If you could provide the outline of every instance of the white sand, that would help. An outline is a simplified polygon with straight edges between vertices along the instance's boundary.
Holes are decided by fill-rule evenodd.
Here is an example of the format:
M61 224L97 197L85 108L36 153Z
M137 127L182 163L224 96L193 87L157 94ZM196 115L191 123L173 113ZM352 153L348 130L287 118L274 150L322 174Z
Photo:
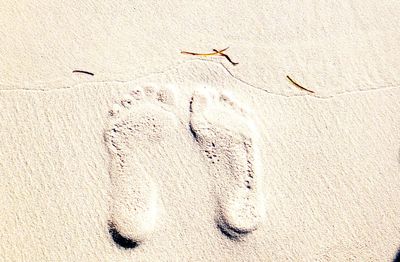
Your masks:
M0 207L0 261L391 261L400 248L400 46L400 1L266 1L239 3L224 1L162 1L108 1L104 3L81 1L50 2L44 1L4 2L0 10ZM226 53L240 65L232 66L224 57L198 58L180 54L180 50L205 52L230 46ZM296 88L287 81L286 74L316 93L311 94ZM74 69L88 70L96 75L72 74ZM121 242L121 235L136 242Z

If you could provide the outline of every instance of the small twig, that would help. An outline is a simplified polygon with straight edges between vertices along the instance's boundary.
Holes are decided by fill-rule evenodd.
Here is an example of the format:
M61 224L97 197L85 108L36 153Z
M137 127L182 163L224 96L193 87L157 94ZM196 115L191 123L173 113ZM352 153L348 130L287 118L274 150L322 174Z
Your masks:
M74 70L71 72L76 73L80 73L87 74L93 76L94 76L94 73L88 72L89 71L79 70Z
M228 47L221 50L213 49L214 52L212 53L198 53L183 51L180 52L183 54L185 54L197 56L206 56L204 57L211 56L221 56L225 57L228 61L234 65L237 65L238 63L232 61L229 56L224 53L223 52L227 50L230 47Z
M224 54L223 52L224 50L219 51L215 49L212 50L221 56L224 56L231 64L235 66L236 65L240 63L233 62L228 55Z
M290 80L290 82L296 86L297 87L301 89L311 93L315 93L315 92L304 87L295 82L294 80L287 75L286 77Z
M215 51L212 53L198 53L183 51L180 52L183 54L187 54L197 56L213 56L218 55L218 53L226 51L229 47L226 48L219 51Z

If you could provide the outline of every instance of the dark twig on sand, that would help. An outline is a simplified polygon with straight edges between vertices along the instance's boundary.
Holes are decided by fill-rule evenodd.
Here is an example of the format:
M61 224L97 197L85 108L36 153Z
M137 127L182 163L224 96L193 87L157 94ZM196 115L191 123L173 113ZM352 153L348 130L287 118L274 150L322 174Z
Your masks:
M315 93L315 92L304 87L297 83L291 78L287 75L286 77L287 77L289 81L297 87L303 90L311 93Z
M224 53L229 47L228 47L221 50L213 49L214 52L212 53L198 53L183 51L180 52L183 54L185 54L197 56L205 56L203 57L212 56L222 56L226 58L233 66L237 65L238 63L232 61L229 56Z
M88 72L89 71L79 70L74 70L71 72L76 73L80 73L87 74L93 76L94 76L94 73Z

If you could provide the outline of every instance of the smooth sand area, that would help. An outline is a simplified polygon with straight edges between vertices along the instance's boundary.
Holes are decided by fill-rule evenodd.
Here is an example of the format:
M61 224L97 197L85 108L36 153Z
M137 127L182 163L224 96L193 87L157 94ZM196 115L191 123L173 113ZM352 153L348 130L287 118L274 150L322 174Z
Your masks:
M215 1L66 1L62 3L41 1L5 1L0 9L0 238L0 261L393 261L400 248L400 32L400 1L247 1L243 2ZM223 56L200 57L179 53L183 50L207 53L230 46L225 52L237 65L233 65ZM287 80L287 74L314 94L298 88Z

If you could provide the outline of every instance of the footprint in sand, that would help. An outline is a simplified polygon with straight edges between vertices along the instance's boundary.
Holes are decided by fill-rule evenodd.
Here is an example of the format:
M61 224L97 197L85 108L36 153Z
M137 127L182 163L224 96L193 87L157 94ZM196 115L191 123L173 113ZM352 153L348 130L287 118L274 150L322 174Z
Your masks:
M160 209L160 200L157 188L151 174L151 166L144 168L145 162L162 163L166 148L165 139L171 136L176 130L177 119L173 113L174 97L170 89L157 90L153 87L147 87L143 89L137 87L110 111L109 126L105 133L105 140L111 156L109 170L112 186L111 192L112 196L110 230L114 240L123 247L134 247L139 243L148 238L155 228ZM149 161L143 162L146 157Z
M229 96L224 94L218 94L204 88L195 92L192 98L191 105L190 128L201 149L210 162L211 170L217 184L216 191L216 196L218 200L217 224L223 233L230 237L237 238L255 230L263 218L265 211L261 186L262 170L260 170L257 135L255 126L248 113Z

